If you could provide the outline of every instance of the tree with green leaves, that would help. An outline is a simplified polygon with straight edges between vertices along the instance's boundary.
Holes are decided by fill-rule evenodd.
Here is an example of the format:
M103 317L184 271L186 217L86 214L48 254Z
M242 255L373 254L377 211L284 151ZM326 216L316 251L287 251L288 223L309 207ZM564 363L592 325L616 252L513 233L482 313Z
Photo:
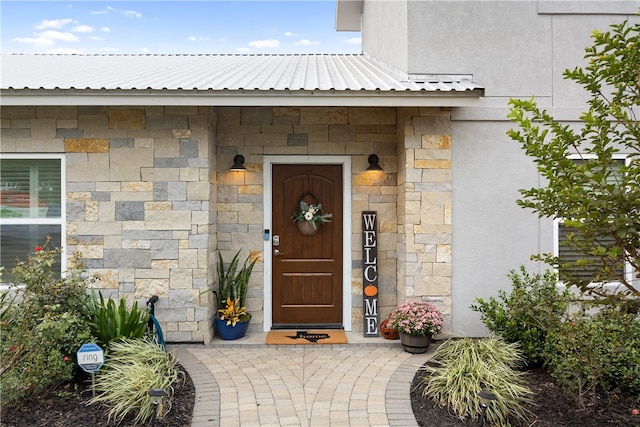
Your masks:
M632 25L627 21L611 26L608 32L595 31L592 35L593 45L585 49L588 62L586 66L564 71L563 77L582 85L589 95L588 110L580 116L582 127L559 122L545 110L539 108L533 98L528 100L511 99L509 119L520 128L508 130L508 136L521 144L527 155L533 158L539 172L547 181L547 186L520 190L522 197L517 203L524 208L531 209L540 216L560 219L568 231L563 241L578 257L567 259L549 254L537 256L557 268L562 281L594 296L597 302L614 305L637 302L640 295L640 162L640 126L637 115L640 111L640 24ZM620 283L615 290L605 283ZM623 155L623 160L615 159Z

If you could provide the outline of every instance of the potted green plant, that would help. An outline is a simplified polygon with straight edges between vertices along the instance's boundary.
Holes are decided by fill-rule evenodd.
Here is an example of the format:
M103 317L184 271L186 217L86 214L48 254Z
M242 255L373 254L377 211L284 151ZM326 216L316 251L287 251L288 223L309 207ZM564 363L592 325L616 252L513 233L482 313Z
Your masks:
M394 309L390 314L388 318L389 325L399 333L404 350L411 353L422 353L426 352L433 336L439 334L444 325L444 319L440 310L434 305L427 302L419 301L408 301Z
M249 280L257 259L250 262L250 256L248 256L240 268L239 261L240 251L238 251L226 268L222 255L218 252L218 260L217 271L218 277L217 290L212 290L216 297L217 311L214 320L218 334L223 339L228 340L241 338L245 335L252 315L246 311L246 298Z

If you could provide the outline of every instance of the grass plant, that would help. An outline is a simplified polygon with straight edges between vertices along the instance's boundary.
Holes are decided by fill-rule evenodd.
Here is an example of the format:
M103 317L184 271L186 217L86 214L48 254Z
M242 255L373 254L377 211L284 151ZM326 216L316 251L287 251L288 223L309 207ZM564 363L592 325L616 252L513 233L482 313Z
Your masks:
M89 403L102 403L109 407L108 415L109 421L121 422L126 416L132 416L134 425L144 423L151 419L153 407L152 400L148 393L149 389L156 388L164 389L166 395L159 403L157 417L162 418L171 408L171 400L174 392L173 385L183 378L183 374L177 366L177 360L173 354L166 352L155 342L150 338L146 337L141 339L116 341L111 342L105 368L96 376L96 395Z
M487 404L486 418L488 425L509 426L509 419L526 419L527 413L523 405L530 400L531 391L525 386L523 375L517 368L523 363L523 358L516 344L509 344L496 336L477 340L468 338L448 340L437 349L429 364L422 368L425 372L422 383L425 387L422 395L433 400L440 406L446 408L458 418L477 420L481 414L481 402L479 396L480 391L487 391L495 395L495 400Z

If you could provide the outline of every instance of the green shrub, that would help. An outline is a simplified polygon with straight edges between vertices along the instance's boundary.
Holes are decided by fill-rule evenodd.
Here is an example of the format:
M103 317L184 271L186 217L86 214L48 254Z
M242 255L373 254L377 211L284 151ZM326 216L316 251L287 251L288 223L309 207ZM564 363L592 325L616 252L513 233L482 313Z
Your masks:
M581 407L585 407L588 400L594 405L598 393L628 392L632 395L640 395L640 320L636 315L625 313L615 309L607 309L592 315L581 312L573 316L571 320L562 324L556 331L549 333L545 350L545 356L548 362L548 369L562 387L576 394Z
M147 310L138 308L137 302L133 303L131 309L127 308L126 299L121 298L117 307L114 300L110 298L106 301L100 291L97 298L94 293L88 305L90 316L90 320L89 324L93 335L104 348L107 348L110 342L117 339L131 338L131 339L143 337L146 331L146 326L149 319L149 314Z
M109 421L121 422L127 416L133 417L135 424L144 423L152 417L152 401L148 393L150 389L157 388L163 389L167 395L159 402L157 418L161 418L171 409L171 401L174 391L173 386L178 380L182 379L184 374L176 367L177 360L173 354L166 352L148 336L142 339L115 341L111 342L104 369L99 372L96 379L96 395L89 403L103 403L109 408L108 413Z
M74 376L76 353L82 344L91 340L87 314L85 309L88 298L85 281L82 277L83 268L75 256L64 278L57 277L52 268L59 256L60 249L49 249L46 245L29 255L26 261L19 262L10 273L15 283L24 285L23 289L13 288L0 301L2 305L0 321L0 370L2 393L2 405L9 407L20 405L26 396L36 397Z
M540 366L543 362L543 353L547 332L559 326L571 300L571 293L566 289L561 292L557 287L557 275L547 270L544 275L536 274L531 276L522 265L519 274L514 270L510 271L508 275L512 282L512 287L510 295L503 290L498 290L498 298L491 297L488 301L478 297L470 308L481 313L481 319L490 331L501 337L509 343L519 343L527 364L531 366Z
M525 420L527 413L523 405L530 401L531 391L526 387L522 372L516 369L524 362L516 344L508 344L496 336L477 340L467 338L448 340L437 349L430 362L421 369L427 373L422 380L424 387L423 395L435 401L439 406L447 408L450 412L459 418L477 420L481 414L481 404L478 394L483 390L493 393L496 399L487 406L486 418L489 425L508 425L510 418Z

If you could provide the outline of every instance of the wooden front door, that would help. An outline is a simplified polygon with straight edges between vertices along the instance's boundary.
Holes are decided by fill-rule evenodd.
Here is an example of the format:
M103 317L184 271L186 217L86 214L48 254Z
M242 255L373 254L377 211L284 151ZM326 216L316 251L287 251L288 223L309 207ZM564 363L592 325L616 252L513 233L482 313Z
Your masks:
M343 263L342 245L343 217L342 195L343 181L341 165L308 164L274 164L272 172L273 205L272 218L272 317L273 328L292 328L307 327L326 328L343 327L343 285L342 281ZM292 219L292 214L298 209L300 200L313 204L321 203L323 212L332 214L331 222L318 225L316 234L311 236L304 235Z

